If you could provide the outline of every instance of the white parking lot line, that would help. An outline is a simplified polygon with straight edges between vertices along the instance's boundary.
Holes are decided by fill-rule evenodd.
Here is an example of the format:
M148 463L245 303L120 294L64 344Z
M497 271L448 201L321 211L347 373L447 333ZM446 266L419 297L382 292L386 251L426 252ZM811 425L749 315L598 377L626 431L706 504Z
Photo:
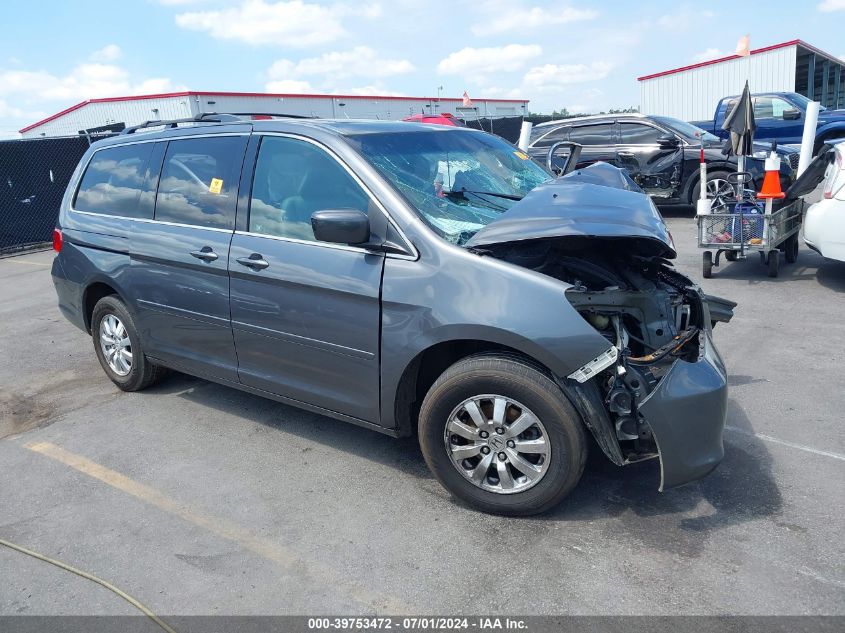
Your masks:
M763 434L754 433L730 426L726 426L725 429L734 432L758 438L762 440L778 444L822 456L830 457L841 461L845 461L845 455L839 453L817 449L804 445L776 438Z

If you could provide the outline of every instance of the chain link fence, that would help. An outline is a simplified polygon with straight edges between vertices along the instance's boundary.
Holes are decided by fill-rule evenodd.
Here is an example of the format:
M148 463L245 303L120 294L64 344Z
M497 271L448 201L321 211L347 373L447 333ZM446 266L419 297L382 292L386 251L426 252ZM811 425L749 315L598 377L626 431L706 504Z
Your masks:
M34 139L0 140L0 255L43 245L50 242L64 192L74 170L93 139L83 136Z
M519 138L523 117L519 116L515 117L505 117L493 119L487 118L472 119L468 118L463 120L467 126L495 134L515 144Z

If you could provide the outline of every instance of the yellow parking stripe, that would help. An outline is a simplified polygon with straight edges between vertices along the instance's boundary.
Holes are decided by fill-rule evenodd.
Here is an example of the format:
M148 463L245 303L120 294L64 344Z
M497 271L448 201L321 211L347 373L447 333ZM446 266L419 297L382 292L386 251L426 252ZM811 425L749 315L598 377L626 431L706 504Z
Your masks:
M64 464L80 472L210 532L281 566L308 575L318 584L338 589L360 603L381 612L399 614L412 612L407 606L389 596L374 593L349 582L333 570L310 559L304 559L288 548L272 540L255 535L240 525L227 519L211 515L198 508L182 503L147 485L137 482L122 474L51 443L42 442L25 444L26 448Z

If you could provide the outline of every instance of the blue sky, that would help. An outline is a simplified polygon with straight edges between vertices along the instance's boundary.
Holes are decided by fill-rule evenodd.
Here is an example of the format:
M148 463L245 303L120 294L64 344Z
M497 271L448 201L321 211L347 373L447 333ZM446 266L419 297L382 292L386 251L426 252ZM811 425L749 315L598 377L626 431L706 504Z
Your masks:
M572 111L595 111L638 104L637 76L732 53L739 37L750 32L752 49L799 38L834 55L844 56L845 0L754 2L616 2L517 0L454 0L450 3L425 0L369 0L322 2L313 0L145 0L48 2L5 0L0 48L0 136L8 136L21 127L87 98L179 90L317 92L431 95L442 85L444 96L511 97L531 99L530 111L545 112L565 107Z

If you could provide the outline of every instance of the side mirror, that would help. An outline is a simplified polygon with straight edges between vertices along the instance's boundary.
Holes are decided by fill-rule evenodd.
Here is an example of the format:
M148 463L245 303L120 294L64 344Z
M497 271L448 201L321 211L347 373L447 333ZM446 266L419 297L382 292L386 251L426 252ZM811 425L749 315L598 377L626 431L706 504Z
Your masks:
M675 135L671 134L667 134L660 136L657 140L658 146L663 149L673 149L679 147L680 143L679 139Z
M546 163L547 169L557 177L565 175L574 170L579 161L582 148L580 144L569 141L558 141L551 146L547 152ZM557 151L560 147L568 148L569 152L565 156L565 162L562 168L555 167L553 159Z
M370 229L368 216L362 211L350 209L340 209L336 210L322 210L314 212L311 217L311 225L316 240L324 242L355 245L367 243L370 238Z
M781 117L785 120L797 120L801 118L801 111L797 109L791 109L787 110L784 110Z

